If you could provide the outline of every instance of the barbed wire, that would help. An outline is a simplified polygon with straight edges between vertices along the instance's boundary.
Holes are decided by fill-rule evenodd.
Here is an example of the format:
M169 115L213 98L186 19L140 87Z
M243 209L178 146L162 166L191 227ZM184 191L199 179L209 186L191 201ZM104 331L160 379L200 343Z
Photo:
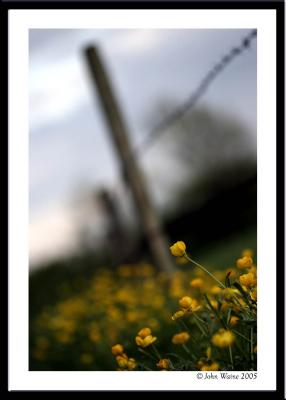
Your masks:
M165 132L167 128L183 116L187 112L193 108L208 89L211 84L237 56L241 55L248 47L249 49L251 43L257 35L256 29L251 31L242 39L240 44L231 48L229 52L222 56L220 60L212 67L201 81L196 89L189 97L189 98L155 126L147 135L143 141L135 150L135 155L145 154L148 148Z

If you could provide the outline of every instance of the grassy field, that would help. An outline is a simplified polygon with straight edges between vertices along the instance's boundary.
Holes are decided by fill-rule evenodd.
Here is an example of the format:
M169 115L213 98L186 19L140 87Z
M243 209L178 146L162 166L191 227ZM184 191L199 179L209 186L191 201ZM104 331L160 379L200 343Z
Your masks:
M163 273L157 273L149 263L145 261L130 265L120 265L115 268L103 265L97 265L94 259L88 257L56 264L30 275L30 370L109 370L126 369L153 370L168 369L181 370L216 369L229 370L234 369L247 370L256 368L256 325L254 303L255 284L244 279L243 296L233 285L235 281L239 283L242 275L248 276L250 269L238 270L235 265L243 250L252 249L253 269L256 275L256 229L248 229L218 242L212 243L193 254L191 248L187 250L196 261L202 264L222 282L229 287L222 290L213 279L192 264L182 263L181 259L177 259L177 270L170 282ZM143 327L150 329L148 337L156 338L154 342L146 345L144 335L138 335ZM224 335L229 339L228 346L222 346ZM111 347L119 343L125 349L117 348L112 352ZM185 336L174 339L174 335L184 332ZM226 275L231 271L230 282L226 283ZM171 319L178 312L181 317ZM160 364L160 359L168 360Z

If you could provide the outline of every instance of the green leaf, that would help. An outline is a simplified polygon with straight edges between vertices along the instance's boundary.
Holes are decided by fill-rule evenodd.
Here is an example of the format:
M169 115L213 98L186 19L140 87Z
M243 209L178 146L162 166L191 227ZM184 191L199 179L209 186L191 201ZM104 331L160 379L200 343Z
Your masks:
M251 299L249 295L244 291L242 287L238 282L234 282L233 285L234 287L238 289L243 298L250 307L252 307L252 305L250 301Z
M225 280L225 286L227 287L231 287L231 285L230 278L229 278L231 274L231 271L227 273Z
M228 310L227 319L227 324L229 324L230 319L232 310L230 309Z
M227 326L224 321L220 316L216 309L213 307L207 295L205 293L204 296L205 297L208 304L211 309L221 323L224 327L225 328L227 329Z

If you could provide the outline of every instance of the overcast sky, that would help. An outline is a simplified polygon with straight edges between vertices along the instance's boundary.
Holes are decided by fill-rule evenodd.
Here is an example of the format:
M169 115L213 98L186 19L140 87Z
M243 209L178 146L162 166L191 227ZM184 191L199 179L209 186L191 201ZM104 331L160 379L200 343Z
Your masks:
M95 44L99 46L129 127L132 145L139 144L157 121L151 117L162 99L168 99L176 104L187 98L208 71L231 47L240 43L241 39L248 31L240 30L83 30L51 29L47 30L31 30L29 35L30 55L29 85L30 89L30 255L31 263L68 250L75 241L73 219L70 201L80 187L115 185L119 175L118 164L99 105L92 89L83 56L83 49L86 45ZM228 113L238 119L247 127L252 140L256 142L256 40L244 54L236 59L212 85L200 103L216 110ZM142 160L142 167L156 176L164 175L163 165L153 149Z

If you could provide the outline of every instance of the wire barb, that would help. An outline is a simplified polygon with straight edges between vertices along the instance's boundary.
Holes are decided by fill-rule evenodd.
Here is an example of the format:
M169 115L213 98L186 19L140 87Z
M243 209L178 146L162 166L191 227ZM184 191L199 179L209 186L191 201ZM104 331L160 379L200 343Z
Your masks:
M199 84L196 90L191 94L189 98L172 112L163 120L156 125L149 133L135 151L136 155L144 154L149 147L165 132L167 128L184 115L184 114L195 106L208 89L211 84L225 69L235 58L243 53L246 49L250 47L251 43L257 35L256 29L249 32L241 41L240 45L232 47L229 52L224 55L208 72Z

